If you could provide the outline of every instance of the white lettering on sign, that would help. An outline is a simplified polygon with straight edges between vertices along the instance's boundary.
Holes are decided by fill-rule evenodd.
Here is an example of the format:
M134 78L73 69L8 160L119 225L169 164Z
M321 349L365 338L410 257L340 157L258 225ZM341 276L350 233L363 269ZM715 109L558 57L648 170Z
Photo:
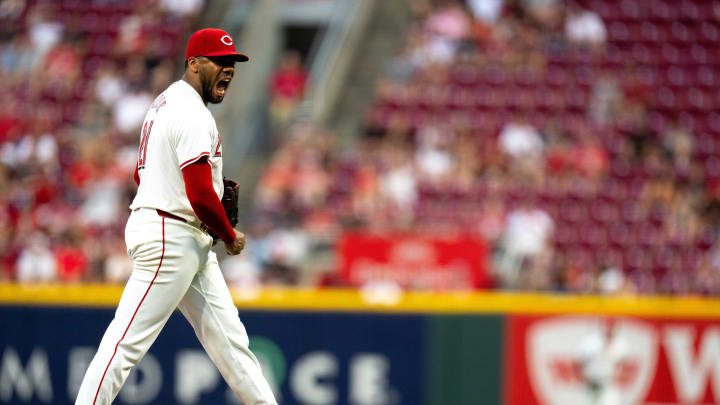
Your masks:
M135 405L148 404L154 401L158 395L162 387L162 369L157 359L148 352L140 363L134 367L125 382L119 394L120 399L126 403Z
M391 397L389 388L388 375L390 367L390 362L384 355L372 353L370 354L359 354L353 357L350 363L350 379L349 383L350 395L350 402L354 405L374 405L391 403Z
M0 358L0 403L55 403L50 367L46 349L35 347L24 364L15 347L9 346L4 349ZM289 367L288 388L298 403L304 405L334 405L340 401L338 376L341 365L335 354L327 351L315 351L304 354ZM381 353L359 353L351 357L347 365L347 403L353 405L393 405L401 402L399 393L391 388L389 376L391 365L387 356ZM174 364L174 396L177 403L183 405L195 404L203 401L203 395L209 394L214 395L222 382L219 371L203 350L185 349L177 351ZM132 369L118 395L118 401L132 405L142 405L156 402L162 390L169 382L164 379L162 366L154 355L147 353L141 362ZM67 400L74 402L85 374L96 352L96 348L91 346L69 347L67 354ZM227 404L240 404L240 400L228 389L224 394Z
M706 389L706 385L709 379L716 400L720 400L720 327L708 328L701 337L698 347L697 356L694 355L693 343L696 335L696 329L691 326L668 326L665 332L664 341L674 385L679 401L685 403L695 403L701 401Z
M219 374L215 366L204 351L200 350L182 350L176 355L176 361L175 396L179 403L184 404L190 404L199 403L202 394L212 391L217 387L219 380Z
M96 348L88 346L72 347L68 355L68 392L69 398L74 399L76 398L81 384L85 374L96 352Z
M22 363L18 354L13 347L9 346L5 348L0 365L0 401L7 403L11 403L13 398L13 393L17 393L17 399L23 402L29 402L34 398L45 403L51 403L53 399L53 395L47 356L46 352L40 348L34 349L30 356L26 367L23 367Z
M331 405L337 403L338 395L336 388L332 384L319 380L333 378L338 374L338 361L334 355L328 352L320 351L315 351L307 354L298 359L293 368L290 379L290 387L295 397L300 403L308 405Z

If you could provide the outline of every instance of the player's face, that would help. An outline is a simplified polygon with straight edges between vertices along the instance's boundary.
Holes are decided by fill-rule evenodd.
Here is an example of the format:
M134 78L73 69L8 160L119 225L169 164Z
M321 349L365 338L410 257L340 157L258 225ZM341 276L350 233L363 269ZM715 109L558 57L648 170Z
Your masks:
M205 57L201 64L200 75L200 80L202 87L203 95L203 99L210 103L216 104L222 102L232 79L234 75L234 67L235 61L230 57Z

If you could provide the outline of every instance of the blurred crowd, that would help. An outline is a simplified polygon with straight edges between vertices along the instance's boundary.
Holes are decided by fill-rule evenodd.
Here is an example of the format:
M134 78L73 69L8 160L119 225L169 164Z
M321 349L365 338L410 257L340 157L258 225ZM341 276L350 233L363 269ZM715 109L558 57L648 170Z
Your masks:
M491 267L497 288L611 294L720 294L720 246L717 242L720 196L719 121L714 86L720 83L720 71L713 55L720 38L720 11L716 2L511 0L438 0L412 2L413 21L402 46L377 84L375 100L367 111L364 133L351 148L336 147L333 134L301 122L291 128L263 174L256 197L254 224L249 230L256 244L244 265L266 283L341 285L333 245L345 230L359 230L369 233L416 232L427 235L468 234L485 240L491 248Z
M203 0L159 0L155 1L95 0L82 1L4 0L0 2L0 167L0 278L25 282L63 282L96 281L123 282L129 276L131 266L124 247L124 226L129 213L127 209L136 187L131 177L136 161L139 127L153 98L175 79L178 65L177 55L203 4Z
M715 2L658 0L421 0L412 2L412 23L397 54L388 62L355 145L339 147L334 133L302 121L290 124L262 174L245 230L249 237L245 255L225 258L221 264L231 285L346 285L338 271L337 242L347 230L376 234L413 233L431 236L463 235L485 241L490 251L488 266L497 288L611 294L720 294L720 114L714 90L720 82L720 61L713 55L720 41L720 11ZM152 99L178 76L177 56L202 7L203 0L60 1L0 0L0 271L0 278L25 282L124 282L132 268L124 249L123 231L135 185L130 175L136 162L139 126ZM298 53L288 52L282 57L269 85L273 128L284 128L303 93L307 76Z

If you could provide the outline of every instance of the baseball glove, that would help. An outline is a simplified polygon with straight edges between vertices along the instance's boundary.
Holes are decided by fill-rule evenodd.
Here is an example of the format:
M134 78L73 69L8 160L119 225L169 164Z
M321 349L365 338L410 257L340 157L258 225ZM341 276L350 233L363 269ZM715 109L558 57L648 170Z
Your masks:
M230 223L233 228L238 224L238 204L239 184L234 180L227 178L223 178L224 190L221 201L227 217ZM219 240L219 236L210 230L208 231L213 240L213 245Z

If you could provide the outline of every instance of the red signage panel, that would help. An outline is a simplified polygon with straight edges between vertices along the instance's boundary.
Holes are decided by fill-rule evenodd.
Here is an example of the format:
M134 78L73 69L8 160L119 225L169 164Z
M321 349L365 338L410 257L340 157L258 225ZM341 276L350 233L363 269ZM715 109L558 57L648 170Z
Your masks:
M572 404L625 405L701 405L720 404L720 320L662 320L654 319L560 316L547 317L527 316L509 316L507 326L508 345L506 349L505 405L568 405Z
M355 286L361 286L373 282L393 282L404 288L437 290L450 289L491 288L491 280L487 271L487 247L483 241L463 236L442 238L438 237L434 238L418 235L400 234L379 236L362 233L348 233L343 236L339 244L339 255L341 259L343 276L348 283Z

